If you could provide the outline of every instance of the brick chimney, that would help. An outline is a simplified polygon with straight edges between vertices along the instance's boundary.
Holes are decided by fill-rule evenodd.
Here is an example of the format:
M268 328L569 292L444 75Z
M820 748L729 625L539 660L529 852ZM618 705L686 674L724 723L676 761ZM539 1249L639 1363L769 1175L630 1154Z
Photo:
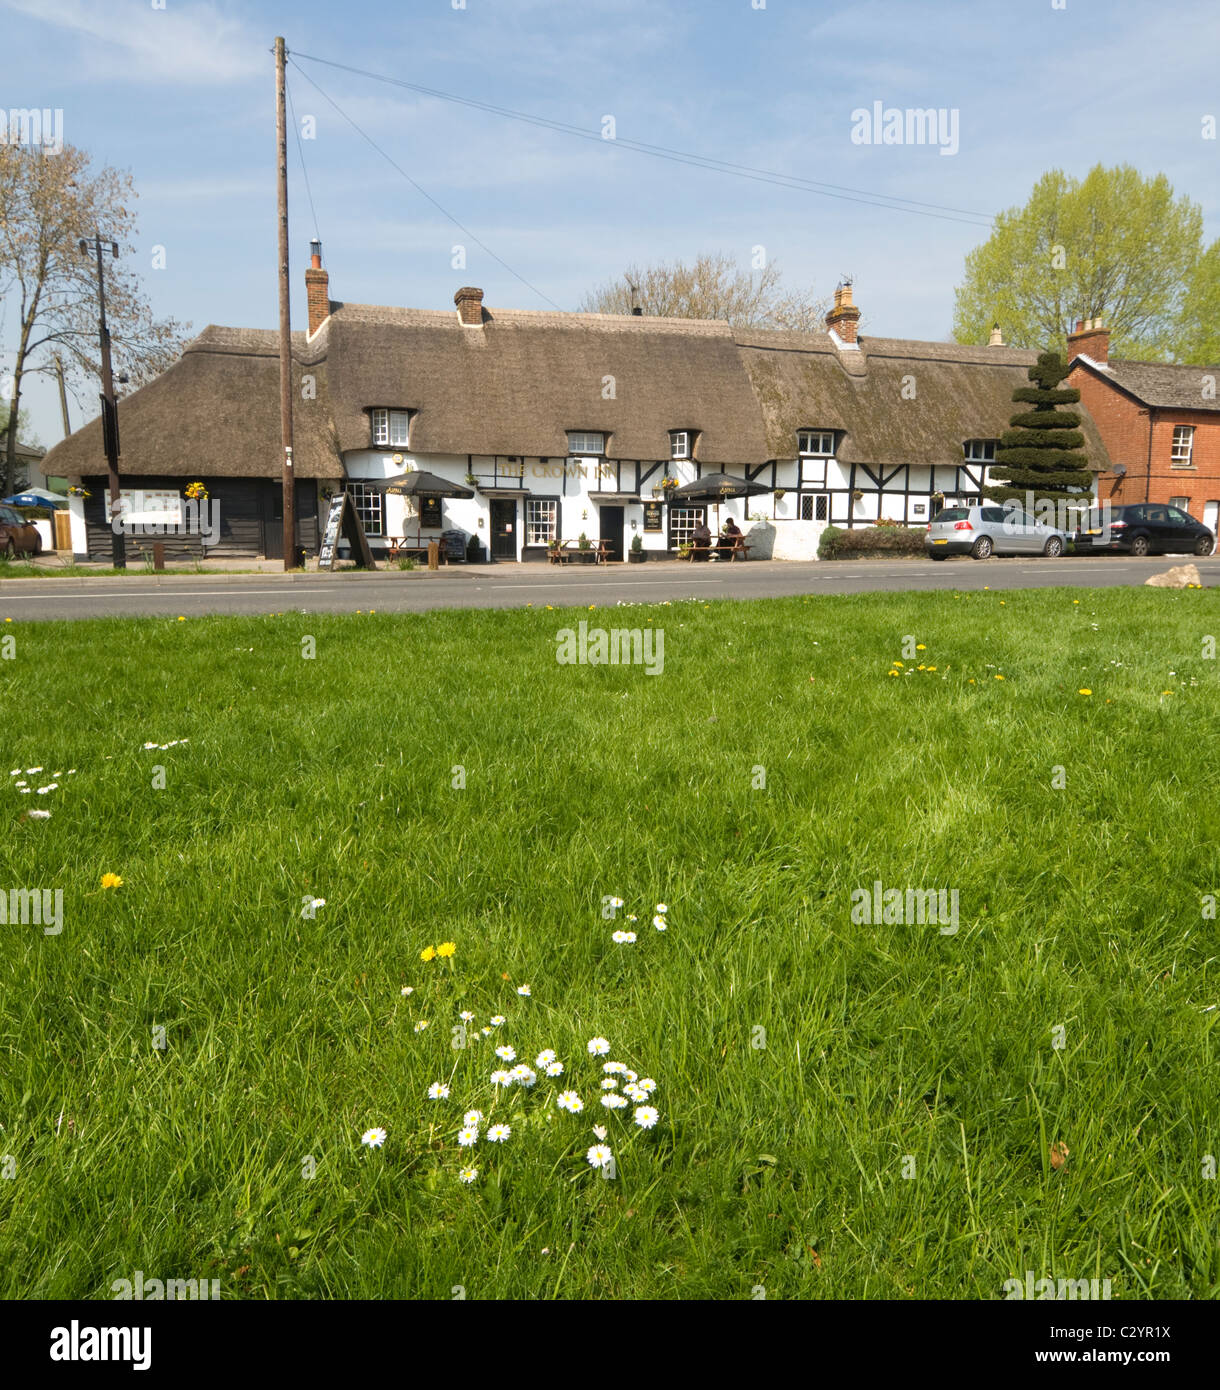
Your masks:
M853 304L851 282L836 287L833 308L826 316L825 320L828 330L835 332L845 344L855 344L857 339L857 327L862 312Z
M483 321L482 301L483 289L469 286L458 289L454 297L460 323L467 326L481 326Z
M1108 363L1110 330L1103 326L1101 319L1077 320L1074 332L1068 335L1067 340L1069 361L1076 355L1083 354L1100 364Z
M329 275L321 266L321 242L316 238L311 241L311 265L305 272L308 314L308 332L311 337L330 314L330 305L328 293Z

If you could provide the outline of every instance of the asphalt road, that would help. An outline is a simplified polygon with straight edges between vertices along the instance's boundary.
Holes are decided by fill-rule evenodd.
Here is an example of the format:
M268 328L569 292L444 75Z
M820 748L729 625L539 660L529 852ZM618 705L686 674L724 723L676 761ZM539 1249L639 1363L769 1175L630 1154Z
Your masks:
M693 597L754 599L774 596L873 592L998 590L1063 586L1080 588L1134 586L1175 564L1196 563L1205 588L1220 584L1220 557L1173 556L1144 559L1104 557L922 561L769 562L688 564L679 562L582 568L508 564L446 568L436 571L317 574L203 574L152 576L134 573L124 578L0 579L0 620L74 619L111 616L200 616L212 614L259 614L290 609L309 612L415 612L441 608L509 608L535 604L607 606L622 602L652 602Z

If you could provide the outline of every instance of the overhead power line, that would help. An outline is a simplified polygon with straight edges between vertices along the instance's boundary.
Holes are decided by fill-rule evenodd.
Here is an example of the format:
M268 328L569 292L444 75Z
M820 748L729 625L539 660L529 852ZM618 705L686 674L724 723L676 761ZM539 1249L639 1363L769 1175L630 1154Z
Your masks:
M618 135L612 140L605 139L601 133L568 123L461 96L312 55L297 53L293 56L424 95L605 145L755 181L880 208L985 228L992 225L992 216L983 213L822 182L649 143Z

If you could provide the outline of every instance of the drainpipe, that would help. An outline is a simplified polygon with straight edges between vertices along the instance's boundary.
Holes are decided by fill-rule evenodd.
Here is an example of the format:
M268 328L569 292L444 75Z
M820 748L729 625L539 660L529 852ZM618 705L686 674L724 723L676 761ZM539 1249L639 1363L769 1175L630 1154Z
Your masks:
M1149 407L1148 418L1148 440L1147 457L1145 502L1150 501L1150 487L1152 452L1153 430L1155 411L1154 407Z

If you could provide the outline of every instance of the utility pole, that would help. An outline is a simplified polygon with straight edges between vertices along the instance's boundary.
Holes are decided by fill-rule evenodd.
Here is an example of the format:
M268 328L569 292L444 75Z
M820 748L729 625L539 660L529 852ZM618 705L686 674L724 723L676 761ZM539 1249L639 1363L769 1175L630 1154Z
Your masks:
M117 569L126 569L125 539L121 525L116 525L121 514L118 470L119 444L117 413L111 364L110 337L106 319L102 245L108 245L113 258L117 259L119 252L116 242L103 243L99 232L96 228L92 239L81 239L78 244L81 254L88 254L91 245L96 250L99 302L99 332L103 389L101 397L104 448L108 467L109 520L112 538L112 564Z
M71 431L62 357L56 352L53 357L59 392L64 437L67 438Z
M275 38L276 92L278 243L279 275L279 339L281 395L283 549L284 571L296 569L295 494L293 460L292 376L287 183L287 145L285 100L286 82L285 67L286 51L283 37Z

